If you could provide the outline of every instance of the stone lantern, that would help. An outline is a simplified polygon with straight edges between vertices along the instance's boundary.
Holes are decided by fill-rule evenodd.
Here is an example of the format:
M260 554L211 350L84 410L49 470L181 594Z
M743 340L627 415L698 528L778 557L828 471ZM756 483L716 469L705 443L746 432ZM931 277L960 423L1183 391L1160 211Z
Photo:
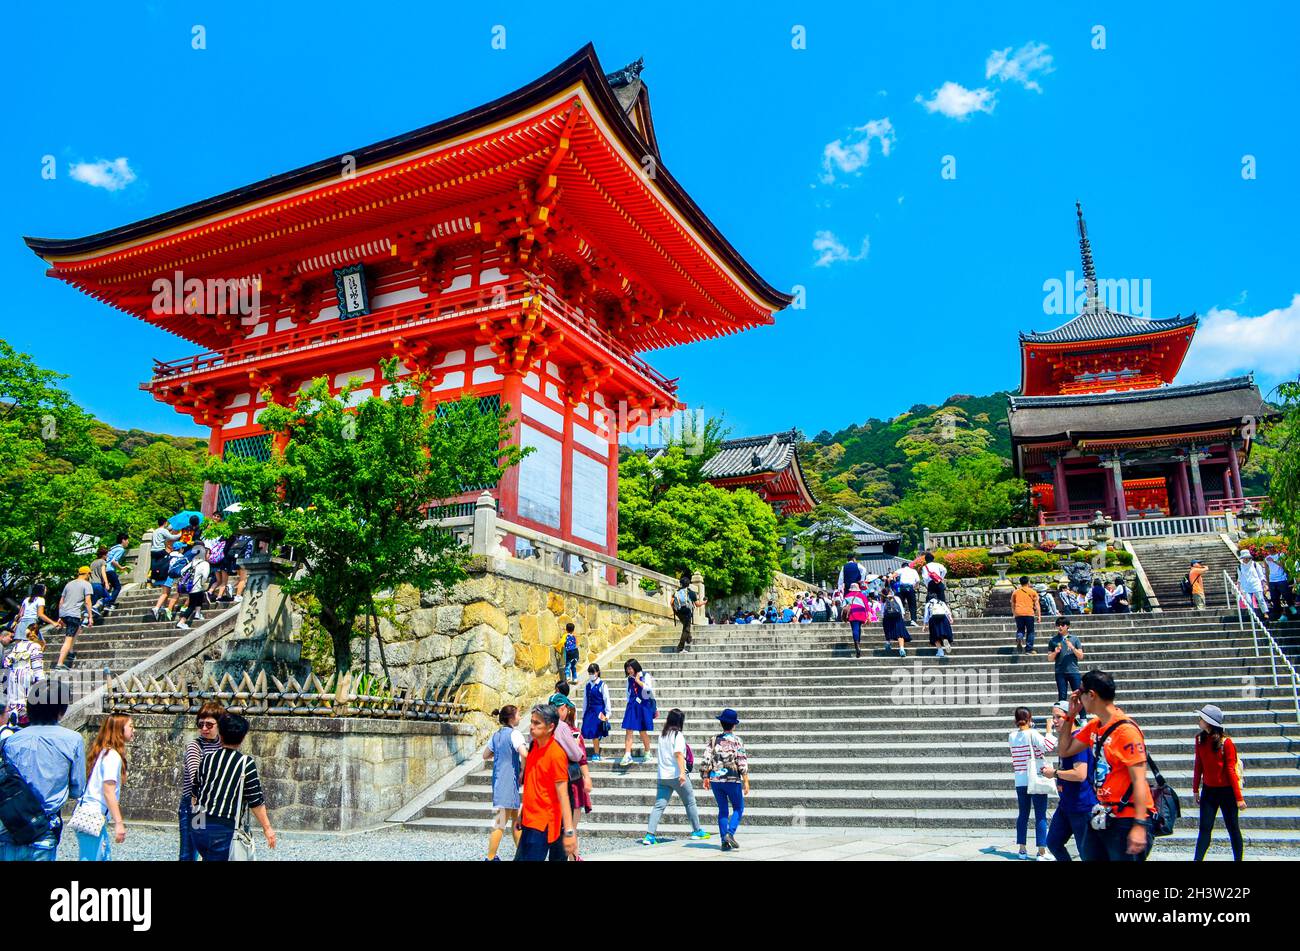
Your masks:
M1242 522L1246 535L1251 538L1260 532L1262 525L1262 511L1251 501L1247 501L1238 514Z
M1072 557L1080 551L1080 547L1068 539L1059 542L1052 551L1058 558L1062 574L1057 579L1058 584L1063 581L1068 583L1069 579L1068 574L1065 573L1065 567L1070 561Z
M1094 571L1103 572L1106 566L1106 545L1112 536L1113 524L1111 519L1103 515L1101 511L1096 511L1094 517L1088 524L1092 540L1095 548L1093 562Z
M994 586L998 588L1014 587L1006 577L1006 573L1009 566L1009 558L1014 550L1006 544L1005 536L998 536L995 545L989 549L989 555L994 561L994 566L998 573L998 578Z

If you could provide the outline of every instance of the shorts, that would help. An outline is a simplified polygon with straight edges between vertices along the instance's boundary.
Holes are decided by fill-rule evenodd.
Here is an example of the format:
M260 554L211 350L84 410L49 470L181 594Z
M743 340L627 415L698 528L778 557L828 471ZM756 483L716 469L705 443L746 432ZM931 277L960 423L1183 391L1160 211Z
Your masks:
M492 826L493 830L506 831L510 831L518 814L517 809L503 807L496 810L494 817Z
M79 617L61 617L60 619L64 624L64 636L71 638L75 638L79 632L80 627L83 625L83 620Z
M179 579L168 576L166 576L157 582L157 585L170 589L174 588Z

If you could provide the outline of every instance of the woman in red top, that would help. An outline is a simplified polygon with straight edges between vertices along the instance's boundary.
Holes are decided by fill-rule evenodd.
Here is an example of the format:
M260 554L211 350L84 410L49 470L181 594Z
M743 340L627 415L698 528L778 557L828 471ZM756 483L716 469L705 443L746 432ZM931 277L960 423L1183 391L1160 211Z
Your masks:
M1199 831L1193 860L1202 861L1209 846L1217 812L1221 811L1230 839L1235 861L1243 861L1243 842L1238 823L1238 811L1247 808L1243 797L1235 745L1223 729L1223 713L1217 705L1205 705L1200 712L1200 731L1196 738L1193 790L1195 801L1199 807Z
M860 641L862 623L868 619L867 597L860 590L859 584L855 582L850 585L849 591L845 597L845 603L848 608L848 618L851 628L856 656L861 657Z

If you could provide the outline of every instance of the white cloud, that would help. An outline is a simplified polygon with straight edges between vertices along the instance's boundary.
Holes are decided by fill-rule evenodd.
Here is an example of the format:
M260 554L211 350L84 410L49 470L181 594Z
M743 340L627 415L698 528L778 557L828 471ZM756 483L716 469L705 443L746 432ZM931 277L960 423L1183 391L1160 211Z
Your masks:
M1288 306L1254 316L1240 314L1231 309L1213 308L1202 318L1179 376L1180 381L1201 381L1254 370L1262 376L1278 379L1296 377L1300 372L1300 293L1296 293Z
M110 191L119 191L136 180L137 175L130 169L127 157L120 157L112 161L101 159L94 162L80 162L72 164L69 171L70 178L83 183Z
M828 267L833 263L843 261L859 261L865 259L869 251L869 236L863 238L860 251L855 255L851 254L846 246L837 239L833 232L826 230L820 230L816 234L812 244L814 250L818 252L819 256L814 266L821 267Z
M1047 53L1047 44L1029 42L1012 54L1011 47L991 52L986 62L986 79L996 78L1003 82L1014 81L1029 89L1042 92L1041 87L1034 77L1037 74L1045 74L1054 71L1052 56Z
M926 101L919 93L914 100L921 104L931 113L938 112L948 117L964 121L973 112L992 113L996 104L996 93L986 88L968 89L955 82L947 81L938 89L934 91L931 98Z
M873 138L877 142L881 155L888 157L896 138L889 117L870 120L862 126L856 127L850 136L832 141L824 147L823 154L821 181L826 184L834 183L836 172L858 175L869 163Z

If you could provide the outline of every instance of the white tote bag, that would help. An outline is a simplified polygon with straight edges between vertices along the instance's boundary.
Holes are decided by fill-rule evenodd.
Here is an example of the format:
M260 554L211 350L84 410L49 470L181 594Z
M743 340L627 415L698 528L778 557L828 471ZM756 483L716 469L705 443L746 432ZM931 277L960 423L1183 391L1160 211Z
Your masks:
M1042 794L1051 795L1056 792L1056 785L1055 781L1041 775L1040 769L1046 764L1045 756L1040 753L1040 748L1034 741L1042 742L1042 737L1035 731L1029 731L1027 737L1030 748L1030 754L1028 762L1028 771L1027 794L1032 795L1038 795Z
M236 828L233 834L228 857L228 861L256 861L256 848L250 831L249 812L243 804L244 784L250 759L244 755L239 780L239 791L236 811L237 821Z

